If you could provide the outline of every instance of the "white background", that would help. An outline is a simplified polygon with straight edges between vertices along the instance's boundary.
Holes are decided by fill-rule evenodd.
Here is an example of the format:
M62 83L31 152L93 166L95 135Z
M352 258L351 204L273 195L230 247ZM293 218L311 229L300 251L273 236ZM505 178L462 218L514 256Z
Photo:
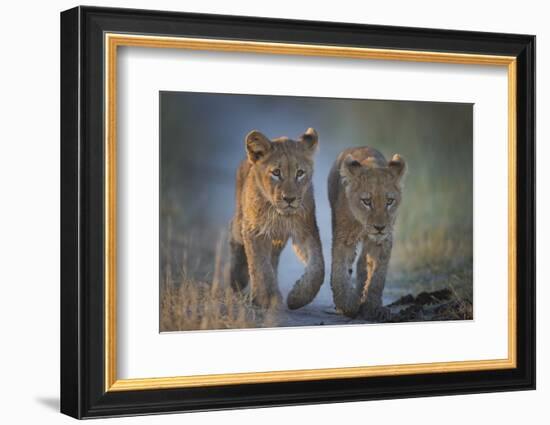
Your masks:
M59 42L59 11L76 5L68 1L11 3L3 6L0 29L3 43L1 74L2 135L0 161L0 179L3 198L0 223L1 253L0 283L3 289L0 312L2 347L0 354L0 393L2 423L69 423L70 419L58 414L59 368ZM170 1L98 1L98 5L164 9L265 16L473 30L533 33L537 35L538 117L538 217L549 217L550 203L544 182L550 180L550 169L541 163L550 153L548 116L550 112L548 96L550 68L550 34L544 2L467 1L448 3L433 1L358 2L354 0L333 2L282 0L275 2L206 0ZM547 285L550 250L542 241L550 235L549 221L540 220L538 224L538 390L533 392L490 394L268 409L120 419L109 422L142 423L247 424L310 421L332 424L338 421L426 424L461 424L485 421L506 424L547 422L549 414L545 405L550 397L550 345L548 323L550 316L545 307L550 291Z
M501 266L507 262L507 214L492 215L491 209L506 212L508 207L507 67L347 60L336 58L322 58L134 48L124 48L119 55L118 128L117 150L119 159L118 242L118 378L137 378L227 373L441 362L445 361L502 359L507 357L507 268ZM211 332L158 333L158 267L159 141L158 106L159 90L184 91L200 91L374 99L390 99L474 103L474 293L475 307L474 321L398 324L391 326L368 325L238 330ZM232 78L219 80L216 76L219 69L225 69ZM291 80L277 77L292 74ZM489 157L491 173L486 172ZM339 84L325 84L335 80Z

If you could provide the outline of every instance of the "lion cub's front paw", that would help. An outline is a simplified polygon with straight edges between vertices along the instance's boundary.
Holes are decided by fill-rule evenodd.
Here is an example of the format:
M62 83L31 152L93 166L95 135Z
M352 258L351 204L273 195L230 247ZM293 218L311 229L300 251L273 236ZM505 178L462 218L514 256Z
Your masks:
M302 278L297 280L292 289L288 294L286 301L287 306L291 310L295 310L304 306L310 303L318 292L312 290L312 284L308 282Z
M375 322L387 322L391 320L391 312L390 308L382 306L370 306L366 304L363 304L360 310L360 314L363 319Z
M297 281L292 289L289 293L287 297L287 305L289 309L294 310L302 307L312 302L317 294L320 287L322 283L322 278L318 284L309 279L305 279L302 277Z
M287 296L287 305L289 309L294 310L301 308L309 302L305 298L303 289L299 285L300 280L297 283Z
M355 319L360 313L359 307L358 303L356 303L352 301L348 301L345 305L338 307L337 306L337 311L347 317L351 319Z

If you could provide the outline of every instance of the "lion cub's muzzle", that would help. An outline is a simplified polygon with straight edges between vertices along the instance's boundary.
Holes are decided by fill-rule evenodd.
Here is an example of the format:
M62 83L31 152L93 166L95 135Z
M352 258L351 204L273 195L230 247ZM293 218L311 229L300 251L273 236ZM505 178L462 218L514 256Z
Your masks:
M295 196L284 195L277 201L276 206L277 211L281 214L286 215L290 215L296 213L299 209L301 205L301 199Z
M374 241L380 242L386 239L392 232L391 226L385 225L367 225L366 229L368 238Z

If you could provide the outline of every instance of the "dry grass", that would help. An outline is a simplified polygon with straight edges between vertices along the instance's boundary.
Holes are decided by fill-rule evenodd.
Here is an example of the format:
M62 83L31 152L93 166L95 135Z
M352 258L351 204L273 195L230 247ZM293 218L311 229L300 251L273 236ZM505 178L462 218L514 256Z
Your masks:
M450 289L454 294L452 308L434 315L439 320L456 320L472 318L473 292L473 244L471 226L459 230L456 225L435 227L431 229L409 231L405 238L396 241L392 254L392 258L386 288L386 293L391 299L395 299L404 294L410 294L414 295L422 293Z
M459 269L467 265L471 268L471 264L473 255L473 243L471 230L462 232L449 232L446 228L438 227L410 235L407 239L403 239L396 242L393 249L392 256L394 260L394 265L397 269L406 270L410 272L422 271L425 273L448 273L454 270Z
M386 293L391 299L406 294L416 294L449 288L456 292L459 298L467 303L473 300L473 202L471 173L460 167L461 161L446 161L438 154L429 155L425 158L413 158L420 153L414 149L408 154L411 158L411 170L405 182L404 198L402 208L399 214L386 289ZM466 144L461 154L466 164L471 160Z
M276 326L276 317L274 312L261 310L255 307L245 295L236 294L231 288L218 288L210 283L191 281L183 281L178 285L164 284L161 289L160 312L160 332L195 330L232 329L241 328L272 327Z
M227 265L227 255L225 251L225 237L221 235L218 241L211 267L214 271L211 280L199 280L195 277L191 276L185 263L187 257L185 249L182 257L184 262L174 271L171 263L165 266L166 273L160 287L160 332L179 331L271 327L277 326L276 312L272 310L259 309L252 302L247 293L235 293L227 283L225 277Z

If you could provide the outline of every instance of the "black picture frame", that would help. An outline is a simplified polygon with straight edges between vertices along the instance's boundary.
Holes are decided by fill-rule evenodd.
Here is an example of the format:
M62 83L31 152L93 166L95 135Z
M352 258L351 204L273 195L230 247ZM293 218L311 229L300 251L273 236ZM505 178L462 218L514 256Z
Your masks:
M76 418L82 418L320 403L535 389L535 37L530 35L504 34L275 19L88 7L77 7L61 13L61 412ZM322 45L513 56L517 59L517 367L512 369L288 382L111 392L105 392L104 293L104 146L104 32L132 33L240 40L256 40L280 43L305 43Z

